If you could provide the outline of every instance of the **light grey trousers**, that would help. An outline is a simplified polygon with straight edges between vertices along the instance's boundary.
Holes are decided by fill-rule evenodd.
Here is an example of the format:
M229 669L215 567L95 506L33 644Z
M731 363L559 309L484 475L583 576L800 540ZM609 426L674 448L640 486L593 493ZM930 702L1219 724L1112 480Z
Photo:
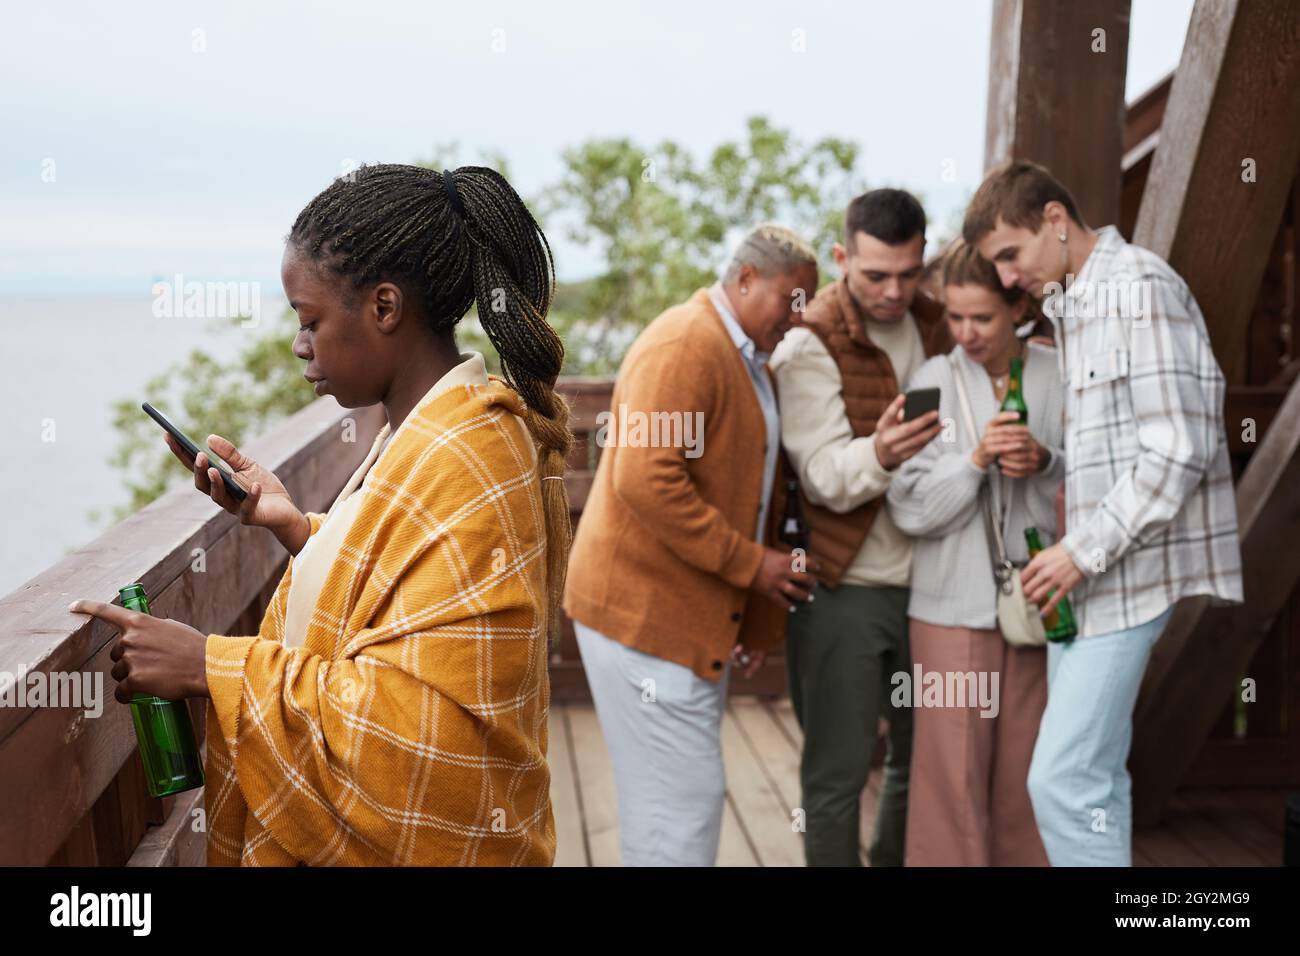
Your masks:
M629 648L576 621L574 625L584 668L611 760L617 793L621 859L624 866L713 866L717 855L725 795L725 779L720 738L730 659L719 682L704 680L687 667Z

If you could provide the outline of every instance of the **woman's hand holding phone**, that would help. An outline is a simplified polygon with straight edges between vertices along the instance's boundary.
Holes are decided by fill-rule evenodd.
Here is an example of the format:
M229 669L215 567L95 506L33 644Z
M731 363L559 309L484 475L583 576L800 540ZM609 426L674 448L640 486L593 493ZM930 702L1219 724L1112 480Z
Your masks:
M181 463L194 473L195 487L228 512L238 517L242 524L263 527L272 532L291 554L297 555L309 536L309 520L293 502L290 495L276 476L239 451L232 443L217 434L208 436L208 446L228 464L241 485L249 490L244 502L235 501L228 492L216 468L202 450L196 459L191 459L183 447L168 433L163 440Z

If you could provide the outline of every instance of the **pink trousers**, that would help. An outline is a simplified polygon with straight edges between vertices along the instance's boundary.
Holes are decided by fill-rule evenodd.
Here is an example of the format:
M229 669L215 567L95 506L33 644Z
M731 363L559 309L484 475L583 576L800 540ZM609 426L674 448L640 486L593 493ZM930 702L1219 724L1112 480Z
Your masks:
M1046 649L1008 646L998 630L938 626L912 619L909 623L912 667L947 678L953 672L983 674L990 690L994 687L991 675L997 674L996 716L980 716L984 707L974 701L967 706L914 706L912 752L906 836L905 866L1047 866L1048 860L1037 829L1027 787L1028 772L1047 695Z

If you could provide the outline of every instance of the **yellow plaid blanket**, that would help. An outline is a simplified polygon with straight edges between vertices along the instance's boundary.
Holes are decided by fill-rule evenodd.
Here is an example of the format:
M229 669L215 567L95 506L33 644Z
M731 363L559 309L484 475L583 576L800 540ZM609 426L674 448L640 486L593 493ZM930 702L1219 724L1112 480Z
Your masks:
M206 776L207 864L211 865L551 865L556 841L546 758L549 693L546 634L545 529L535 448L522 419L525 407L517 393L495 378L488 385L460 385L423 401L404 421L369 477L367 495L324 584L302 648L282 645L292 561L275 592L256 637L209 635ZM324 516L309 514L314 534Z

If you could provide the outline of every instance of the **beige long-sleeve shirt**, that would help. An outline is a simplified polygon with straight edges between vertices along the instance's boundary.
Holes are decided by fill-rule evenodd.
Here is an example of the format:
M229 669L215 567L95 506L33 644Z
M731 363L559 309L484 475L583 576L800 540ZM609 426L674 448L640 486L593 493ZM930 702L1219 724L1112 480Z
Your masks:
M802 488L812 502L843 514L887 492L893 473L879 465L873 436L855 437L846 411L838 366L819 338L807 328L792 328L774 352L770 365L778 381L782 442L798 474ZM860 549L841 578L844 583L871 586L908 586L912 554L911 540L893 524L886 509L880 509ZM924 347L915 321L909 313L896 322L866 321L868 337L888 354L900 386L925 360Z

